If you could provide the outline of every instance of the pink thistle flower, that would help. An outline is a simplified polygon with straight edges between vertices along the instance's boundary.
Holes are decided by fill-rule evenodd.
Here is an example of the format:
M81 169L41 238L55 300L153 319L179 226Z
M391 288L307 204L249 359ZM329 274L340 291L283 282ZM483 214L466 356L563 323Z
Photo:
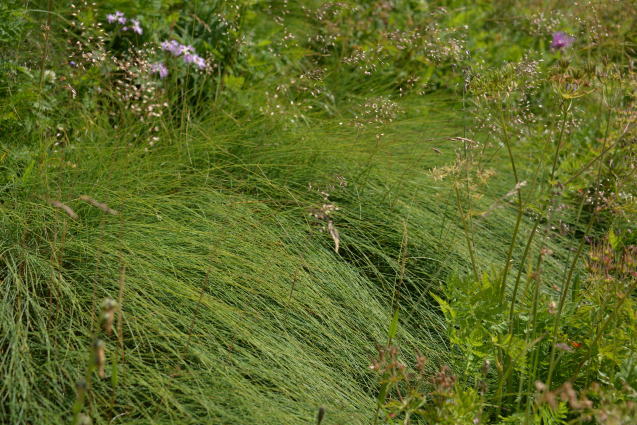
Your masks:
M552 36L551 48L556 50L560 50L571 46L575 40L575 38L562 31L554 32Z

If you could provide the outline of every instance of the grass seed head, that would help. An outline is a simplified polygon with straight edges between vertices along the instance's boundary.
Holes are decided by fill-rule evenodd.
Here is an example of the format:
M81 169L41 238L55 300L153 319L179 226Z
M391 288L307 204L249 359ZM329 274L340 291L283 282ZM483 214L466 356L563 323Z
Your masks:
M93 345L93 358L94 366L96 367L98 374L101 378L105 378L105 365L106 361L105 348L105 344L103 340L97 339Z

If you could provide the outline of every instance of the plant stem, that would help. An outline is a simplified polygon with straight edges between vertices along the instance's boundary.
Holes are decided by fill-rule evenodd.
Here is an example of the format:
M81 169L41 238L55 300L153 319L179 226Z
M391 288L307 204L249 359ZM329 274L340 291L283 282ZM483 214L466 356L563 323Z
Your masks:
M40 61L40 69L39 84L40 96L42 93L44 82L44 70L46 61L48 57L49 45L49 41L51 29L51 18L52 14L53 0L48 0L47 7L47 16L46 25L43 32L44 41L44 45L41 56Z
M463 226L464 231L466 240L473 272L476 282L480 281L479 280L479 275L474 250L473 244L468 227L466 220L465 214L462 208L460 198L460 194L458 188L456 184L454 184L454 188L456 196L457 205Z
M555 342L559 328L561 316L574 271L576 267L585 244L585 237L582 237L575 256L572 262L565 282L562 287L560 298L554 324L551 340L551 348L550 355L548 376L546 384L549 391L552 381L552 379L556 364L555 354L556 356L556 346ZM590 231L594 222L595 215L592 215L584 235L587 235Z
M503 303L506 285L506 281L511 264L513 252L519 231L523 210L523 205L521 193L519 185L520 182L511 145L510 137L507 130L507 126L502 108L500 108L500 117L503 136L503 141L507 150L514 178L516 189L518 202L516 220L505 262L500 284L499 297L500 306Z

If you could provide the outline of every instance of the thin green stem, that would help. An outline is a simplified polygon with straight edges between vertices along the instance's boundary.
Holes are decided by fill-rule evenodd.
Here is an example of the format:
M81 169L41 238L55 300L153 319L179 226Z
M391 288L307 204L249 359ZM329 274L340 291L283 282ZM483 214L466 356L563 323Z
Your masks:
M463 210L460 199L460 195L458 187L454 183L454 188L456 196L457 205L463 226L464 231L468 249L473 272L476 282L479 281L479 274L476 260L474 250L473 244L467 224L464 210Z
M549 389L551 385L554 371L556 366L556 345L555 343L561 322L561 317L572 279L573 274L585 245L585 237L582 237L575 256L572 262L565 282L562 287L558 306L554 322L554 325L551 338L551 346L548 375L546 384ZM595 215L592 215L584 235L587 235L590 231L594 222Z
M510 137L507 130L507 126L502 107L500 110L500 117L503 136L503 141L507 150L514 178L518 202L517 209L516 220L505 262L500 284L499 295L499 301L500 305L503 303L506 285L507 276L511 266L513 252L519 231L523 212L523 203L520 188L520 183L514 156L512 150Z
M517 295L523 269L522 265L523 265L530 251L534 237L539 226L539 218L534 223L529 237L526 244L522 257L520 266L515 280L509 312L509 333L513 335L513 319L516 302Z

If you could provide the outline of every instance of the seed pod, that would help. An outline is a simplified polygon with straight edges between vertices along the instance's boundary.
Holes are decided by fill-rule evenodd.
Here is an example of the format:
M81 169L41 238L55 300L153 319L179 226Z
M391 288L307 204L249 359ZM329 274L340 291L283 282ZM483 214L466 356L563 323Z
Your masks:
M482 366L482 375L486 377L488 374L490 370L490 365L491 367L490 361L487 359L485 359Z
M98 201L94 199L87 195L82 195L78 198L99 209L108 214L114 215L118 215L120 213L119 212L111 208L106 204Z
M67 205L59 201L55 200L48 200L49 204L54 207L62 210L73 219L78 219L78 215L76 214L74 210Z
M105 376L105 363L106 359L105 354L105 345L104 341L97 339L94 344L94 364L98 371L98 375L102 378L106 377Z
M112 332L112 327L114 319L115 311L117 310L118 304L114 299L110 298L106 298L102 303L101 307L102 309L102 326L105 332L110 335Z

